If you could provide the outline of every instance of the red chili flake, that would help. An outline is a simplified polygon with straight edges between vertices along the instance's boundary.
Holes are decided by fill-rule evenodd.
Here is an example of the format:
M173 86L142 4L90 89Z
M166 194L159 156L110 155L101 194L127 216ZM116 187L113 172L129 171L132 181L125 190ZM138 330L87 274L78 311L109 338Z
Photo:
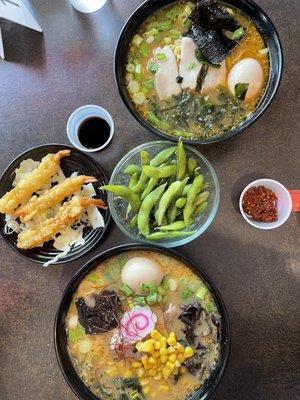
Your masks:
M277 201L277 197L273 191L263 186L259 186L257 187L252 187L246 191L243 197L242 204L244 212L248 215L252 217L254 221L265 222L272 222L277 221L278 217Z

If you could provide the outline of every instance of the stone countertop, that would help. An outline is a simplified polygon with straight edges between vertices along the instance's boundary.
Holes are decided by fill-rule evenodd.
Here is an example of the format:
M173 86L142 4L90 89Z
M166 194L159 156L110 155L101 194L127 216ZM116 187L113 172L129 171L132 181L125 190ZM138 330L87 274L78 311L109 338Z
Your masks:
M289 188L299 188L300 125L299 120L299 42L296 35L300 13L299 0L259 0L259 4L266 10L278 29L284 52L284 70L281 85L275 99L265 114L242 135L226 142L199 148L214 166L221 184L221 203L216 219L207 232L196 241L180 248L180 252L203 267L218 287L228 308L231 324L232 346L228 369L211 400L268 400L297 399L296 386L299 382L299 360L296 356L296 348L299 343L299 282L300 268L299 217L294 214L284 226L272 231L259 231L246 224L237 210L239 193L246 184L257 177L270 177L280 181ZM110 175L118 160L132 147L155 139L132 118L119 97L114 80L112 64L115 45L122 25L142 0L111 1L101 13L89 16L75 12L67 0L31 0L45 35L6 22L2 25L7 61L0 60L0 171L4 170L13 158L32 146L55 142L67 144L66 123L71 111L84 104L98 104L107 108L115 120L116 134L108 150L92 155ZM56 360L53 345L53 322L62 291L72 276L84 262L103 250L128 241L113 223L105 240L91 253L74 262L46 269L21 258L0 240L1 263L0 282L0 382L0 400L50 400L54 399L75 400L75 396L64 381Z

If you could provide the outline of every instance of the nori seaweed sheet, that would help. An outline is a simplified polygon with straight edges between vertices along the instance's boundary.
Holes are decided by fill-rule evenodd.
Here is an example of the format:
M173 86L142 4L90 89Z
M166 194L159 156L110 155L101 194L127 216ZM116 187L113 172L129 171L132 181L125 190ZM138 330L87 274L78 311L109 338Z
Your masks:
M223 7L213 0L199 0L189 18L192 20L192 26L186 35L191 37L203 55L210 63L217 64L224 60L227 55L229 55L238 43L238 40L232 40L224 35L224 31L233 32L240 28L241 26Z

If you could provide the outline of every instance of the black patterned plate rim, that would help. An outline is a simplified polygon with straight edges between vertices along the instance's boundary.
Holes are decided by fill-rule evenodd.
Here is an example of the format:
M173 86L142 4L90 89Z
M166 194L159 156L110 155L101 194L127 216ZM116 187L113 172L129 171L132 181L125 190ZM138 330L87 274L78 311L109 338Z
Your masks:
M99 163L87 154L69 145L55 143L51 143L33 147L27 150L13 159L13 160L4 171L0 178L0 198L11 188L11 186L14 176L14 172L23 160L30 158L40 160L44 155L66 149L71 150L71 155L61 161L62 170L69 176L71 172L77 171L81 174L90 175L94 176L99 179L96 183L98 187L108 183L107 175ZM84 234L85 242L82 246L73 247L69 253L51 265L64 264L75 260L91 251L97 245L104 240L104 236L109 224L111 216L109 210L101 210L105 225L104 228L93 229L89 228L84 228ZM4 231L5 225L5 217L3 213L0 216L0 232L6 244L19 255L24 258L39 264L44 264L61 252L53 248L51 242L47 242L43 246L29 250L21 250L16 247L16 234L7 235ZM107 197L106 192L101 191L94 185L97 195L101 197L107 204ZM74 163L74 168L69 167Z

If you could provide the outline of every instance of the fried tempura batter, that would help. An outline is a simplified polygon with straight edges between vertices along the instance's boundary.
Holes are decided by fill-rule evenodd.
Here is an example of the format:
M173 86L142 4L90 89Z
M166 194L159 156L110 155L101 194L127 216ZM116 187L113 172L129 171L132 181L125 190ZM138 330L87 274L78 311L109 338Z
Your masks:
M60 232L67 226L72 224L82 216L87 206L92 205L104 209L106 208L105 204L102 200L83 197L76 195L70 201L63 204L55 217L47 220L32 229L27 229L21 232L18 236L17 248L28 249L41 246Z
M81 188L84 183L93 182L98 181L94 177L86 176L78 176L74 177L70 177L61 183L48 190L39 197L32 197L28 203L18 209L14 214L14 218L19 217L23 223L28 221L49 208L54 206L58 204L67 197L73 194Z
M9 192L4 195L0 200L0 212L7 214L12 215L15 209L21 204L23 204L29 200L33 193L42 188L58 170L60 163L61 158L65 157L70 155L70 150L62 150L55 154L49 154L44 157L36 169L30 173L23 179L18 183L16 187Z

